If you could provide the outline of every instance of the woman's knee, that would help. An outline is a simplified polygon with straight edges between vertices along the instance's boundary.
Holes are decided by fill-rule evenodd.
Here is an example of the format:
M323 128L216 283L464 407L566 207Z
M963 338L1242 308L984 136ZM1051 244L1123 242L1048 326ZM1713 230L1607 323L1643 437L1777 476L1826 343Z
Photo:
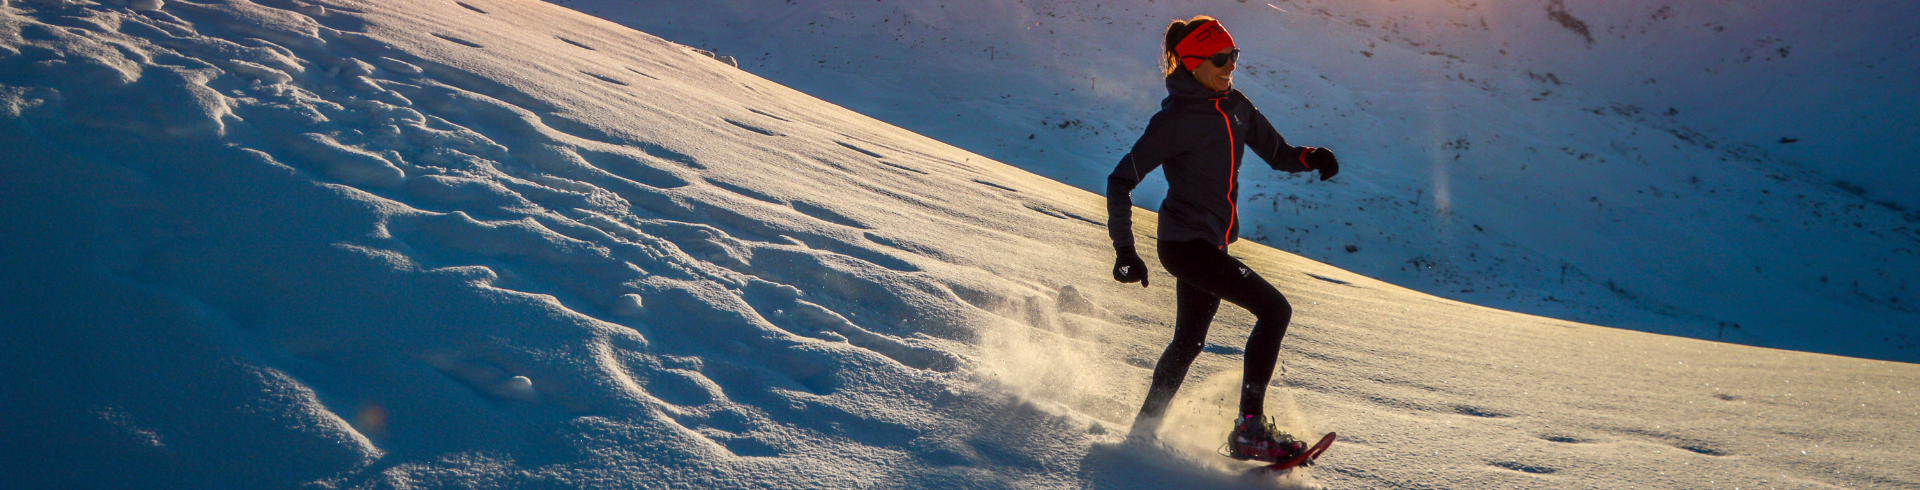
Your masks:
M1282 295L1276 293L1266 301L1262 302L1259 308L1255 309L1253 313L1259 321L1267 321L1278 322L1283 325L1290 321L1293 310L1289 301Z

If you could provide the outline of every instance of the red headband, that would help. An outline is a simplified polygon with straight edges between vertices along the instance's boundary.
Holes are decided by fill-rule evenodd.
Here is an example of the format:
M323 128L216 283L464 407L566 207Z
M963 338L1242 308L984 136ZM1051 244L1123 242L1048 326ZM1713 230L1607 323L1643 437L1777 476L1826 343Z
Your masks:
M1175 46L1175 53L1180 56L1180 62L1188 70L1193 70L1209 57L1223 49L1236 46L1228 31L1217 21L1213 20L1201 21L1205 24L1191 32Z

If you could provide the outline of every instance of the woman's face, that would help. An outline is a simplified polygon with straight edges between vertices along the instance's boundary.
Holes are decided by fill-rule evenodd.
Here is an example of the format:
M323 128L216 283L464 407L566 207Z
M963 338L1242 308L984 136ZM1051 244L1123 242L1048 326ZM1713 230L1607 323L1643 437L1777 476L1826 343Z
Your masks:
M1236 69L1237 62L1231 62L1223 66L1215 66L1211 60L1203 61L1193 71L1194 77L1205 87L1216 92L1224 92L1230 89L1232 85L1232 72ZM1217 54L1230 52L1233 48L1229 47L1221 49Z

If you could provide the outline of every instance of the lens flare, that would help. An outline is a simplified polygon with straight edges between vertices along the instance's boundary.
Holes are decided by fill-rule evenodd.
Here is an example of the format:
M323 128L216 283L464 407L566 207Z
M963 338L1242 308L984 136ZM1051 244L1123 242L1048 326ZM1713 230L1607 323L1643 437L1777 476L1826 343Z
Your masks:
M387 435L387 428L389 420L389 412L385 407L376 403L365 403L357 410L351 422L352 426L367 437L377 439L384 439Z

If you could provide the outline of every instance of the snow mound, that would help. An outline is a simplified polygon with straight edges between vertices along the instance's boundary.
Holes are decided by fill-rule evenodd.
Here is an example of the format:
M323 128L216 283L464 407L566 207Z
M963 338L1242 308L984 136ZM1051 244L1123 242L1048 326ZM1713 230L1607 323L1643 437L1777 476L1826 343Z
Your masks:
M1044 484L1086 445L1091 418L1056 413L984 388L964 346L994 329L1054 328L1053 286L1030 280L1030 263L1003 259L1097 240L1097 199L880 124L742 73L701 53L539 3L460 4L465 7L198 1L118 5L50 1L12 5L0 17L0 107L6 107L8 224L45 231L10 242L8 260L32 288L22 300L51 316L11 335L39 350L8 362L9 373L44 373L81 365L67 376L26 381L54 403L39 434L102 432L100 413L142 443L132 448L114 436L63 446L28 460L59 468L36 478L117 486L243 486L584 482L644 473L695 486L789 486L799 475L821 487L957 483ZM148 471L81 473L76 463L122 459ZM984 428L963 414L1011 412L1006 423ZM1056 264L1054 273L1099 266L1088 258ZM588 452L602 452L605 464L572 464ZM965 211L938 205L951 200L984 203Z
M0 472L21 488L607 488L1027 488L1370 485L1516 486L1668 472L1667 488L1701 487L1708 478L1904 485L1917 481L1911 443L1878 440L1868 429L1911 430L1912 366L1767 351L1613 331L1450 303L1252 244L1236 250L1293 294L1300 312L1273 407L1293 431L1339 425L1345 442L1330 453L1348 466L1322 466L1285 480L1246 477L1206 451L1238 353L1210 345L1161 446L1129 446L1120 440L1171 318L1171 284L1146 289L1109 281L1101 198L861 116L739 71L708 54L536 1L415 2L188 0L131 4L41 0L0 5L0 200L7 328L0 330L0 371L19 395L0 407ZM1216 331L1222 339L1244 336L1251 323L1243 312L1223 311ZM1634 459L1650 446L1687 449L1678 461ZM1746 425L1671 421L1700 412ZM1658 400L1617 404L1609 386ZM1556 441L1587 446L1569 457Z

